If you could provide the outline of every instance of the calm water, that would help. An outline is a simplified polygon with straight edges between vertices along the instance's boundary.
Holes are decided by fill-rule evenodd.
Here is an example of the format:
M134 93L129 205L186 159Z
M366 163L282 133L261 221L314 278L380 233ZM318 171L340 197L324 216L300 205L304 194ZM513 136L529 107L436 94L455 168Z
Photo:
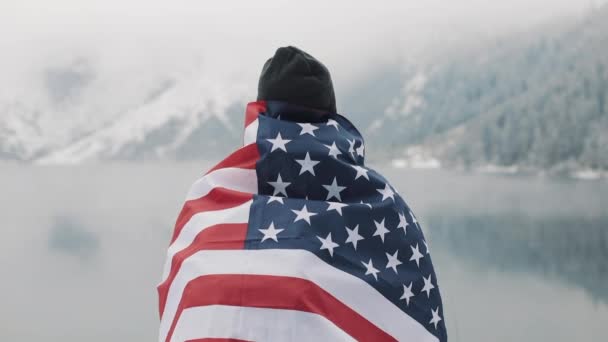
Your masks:
M33 167L0 164L0 204L1 230L0 267L4 274L0 283L0 341L152 341L156 339L158 320L155 285L159 279L172 225L188 186L209 165L181 164L142 164L68 167ZM465 174L437 171L407 171L385 168L384 172L416 212L429 240L443 295L450 341L608 341L608 181L594 182Z

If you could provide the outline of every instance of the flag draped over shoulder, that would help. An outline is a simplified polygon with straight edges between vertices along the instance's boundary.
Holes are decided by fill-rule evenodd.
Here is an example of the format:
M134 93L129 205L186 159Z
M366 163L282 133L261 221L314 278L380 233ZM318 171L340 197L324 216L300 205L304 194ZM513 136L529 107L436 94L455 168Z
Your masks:
M338 114L318 112L281 102L259 101L248 104L246 114L244 145L209 171L192 185L177 221L168 251L161 283L158 288L161 319L159 341L206 341L210 339L238 341L447 341L441 298L428 247L416 218L406 203L380 174L364 165L365 150L363 138L350 122Z

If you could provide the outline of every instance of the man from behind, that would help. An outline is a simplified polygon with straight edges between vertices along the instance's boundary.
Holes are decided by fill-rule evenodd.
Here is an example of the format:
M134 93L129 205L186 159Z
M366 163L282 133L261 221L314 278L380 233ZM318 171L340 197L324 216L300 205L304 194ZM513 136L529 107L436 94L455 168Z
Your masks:
M258 87L258 101L248 104L245 116L244 145L209 171L192 185L176 224L169 248L161 283L158 287L161 319L159 341L447 341L443 307L427 242L411 209L382 175L365 165L365 146L361 134L346 118L338 114L331 77L326 67L310 55L294 47L283 47L264 64Z

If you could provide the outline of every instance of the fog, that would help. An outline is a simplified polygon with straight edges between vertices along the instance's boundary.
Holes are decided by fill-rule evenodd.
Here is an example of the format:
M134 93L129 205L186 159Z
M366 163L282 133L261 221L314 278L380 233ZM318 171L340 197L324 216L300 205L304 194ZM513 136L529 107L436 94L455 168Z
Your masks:
M253 100L262 63L280 46L297 45L322 60L331 70L340 107L340 95L385 64L404 66L421 63L457 44L473 44L532 29L555 20L575 21L607 0L524 0L500 1L472 0L450 1L389 0L374 3L359 1L193 1L163 2L157 1L1 0L0 5L0 132L9 154L14 144L18 158L29 160L95 132L131 110L141 108L142 118L215 108L220 112L233 104ZM0 153L0 267L4 272L0 288L0 341L148 341L156 339L158 324L156 289L173 225L189 185L213 164L209 161L183 163L155 162L102 163L73 166L44 166L4 162ZM608 217L608 184L603 181L579 181L538 176L474 174L455 171L403 170L383 164L379 167L416 213L428 238L439 277L450 341L546 341L599 340L608 335L605 324L608 317ZM155 107L145 108L150 98L172 86L174 90ZM145 126L145 119L132 125Z
M143 96L150 84L157 84L168 78L178 78L194 74L213 84L243 86L228 90L231 96L252 98L255 94L257 75L263 63L277 47L290 44L302 47L326 63L332 71L338 93L346 91L351 83L382 63L406 61L410 63L425 59L422 52L429 48L440 48L457 41L483 40L510 32L523 30L556 17L577 17L588 11L594 2L571 0L516 0L507 2L474 0L464 0L455 2L406 0L384 1L372 5L368 2L338 1L228 1L218 2L182 1L175 3L148 1L92 1L60 0L51 4L37 1L5 0L0 3L0 75L0 104L22 101L38 104L43 112L51 111L65 130L89 120L102 122ZM81 101L84 105L68 112L50 108L41 76L50 70L71 67L75 64L89 71L92 79L87 93ZM57 125L43 121L41 129L45 134L52 134Z
M446 1L391 0L373 4L341 0L329 2L316 0L303 3L276 0L266 1L227 1L213 4L197 1L181 1L177 4L136 0L87 2L68 0L55 1L51 7L37 1L5 1L0 4L1 21L0 44L4 54L0 69L3 75L13 74L12 84L30 70L79 57L91 55L108 68L137 67L152 73L169 72L190 67L189 63L203 63L202 73L207 77L218 76L225 80L227 75L249 77L255 76L263 61L279 46L293 44L309 50L330 66L340 88L359 73L375 63L416 57L423 47L440 46L454 40L481 39L528 28L556 17L581 15L593 5L594 1L560 0L517 0L506 2L476 0Z

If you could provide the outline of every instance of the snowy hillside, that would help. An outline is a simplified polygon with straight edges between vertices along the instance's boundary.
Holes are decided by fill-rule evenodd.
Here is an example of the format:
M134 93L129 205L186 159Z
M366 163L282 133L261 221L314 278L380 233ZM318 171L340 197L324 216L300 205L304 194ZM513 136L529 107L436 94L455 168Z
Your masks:
M117 159L124 160L200 157L214 153L214 149L222 148L220 142L226 137L238 137L241 133L239 122L242 105L245 101L244 96L241 101L237 98L228 99L225 94L234 93L213 85L206 84L201 80L183 80L178 83L168 85L152 99L141 104L119 116L102 126L93 130L90 134L74 140L68 144L39 157L35 161L41 163L79 163L84 161Z
M510 172L539 170L562 173L579 173L583 171L608 170L608 5L584 18L554 23L530 32L491 41L441 57L406 76L401 92L372 124L369 137L386 145L398 147L388 157L398 159L400 165L419 164L421 159L435 161L445 167L503 171Z
M523 33L452 47L414 63L392 61L373 65L364 76L348 83L336 83L338 109L358 126L366 138L370 157L377 159L394 159L397 166L449 167L491 170L543 170L571 172L608 170L608 49L608 7L604 6L585 17L560 21ZM245 103L254 99L258 71L252 65L239 71L232 67L240 64L236 55L226 70L206 69L198 57L184 57L178 62L171 55L167 63L178 68L135 61L128 63L109 63L115 56L100 57L88 52L87 57L46 60L23 77L18 72L18 82L0 91L0 160L14 160L46 164L65 164L112 160L180 160L213 158L234 149L239 143Z
M242 108L246 100L247 88L234 83L226 84L215 82L195 73L153 78L149 77L125 78L125 82L117 83L109 79L92 63L83 60L79 60L62 67L45 69L34 77L28 93L4 92L0 108L0 158L40 163L76 163L105 160L175 159L207 156L223 148L222 143L228 139L236 141L241 133Z

